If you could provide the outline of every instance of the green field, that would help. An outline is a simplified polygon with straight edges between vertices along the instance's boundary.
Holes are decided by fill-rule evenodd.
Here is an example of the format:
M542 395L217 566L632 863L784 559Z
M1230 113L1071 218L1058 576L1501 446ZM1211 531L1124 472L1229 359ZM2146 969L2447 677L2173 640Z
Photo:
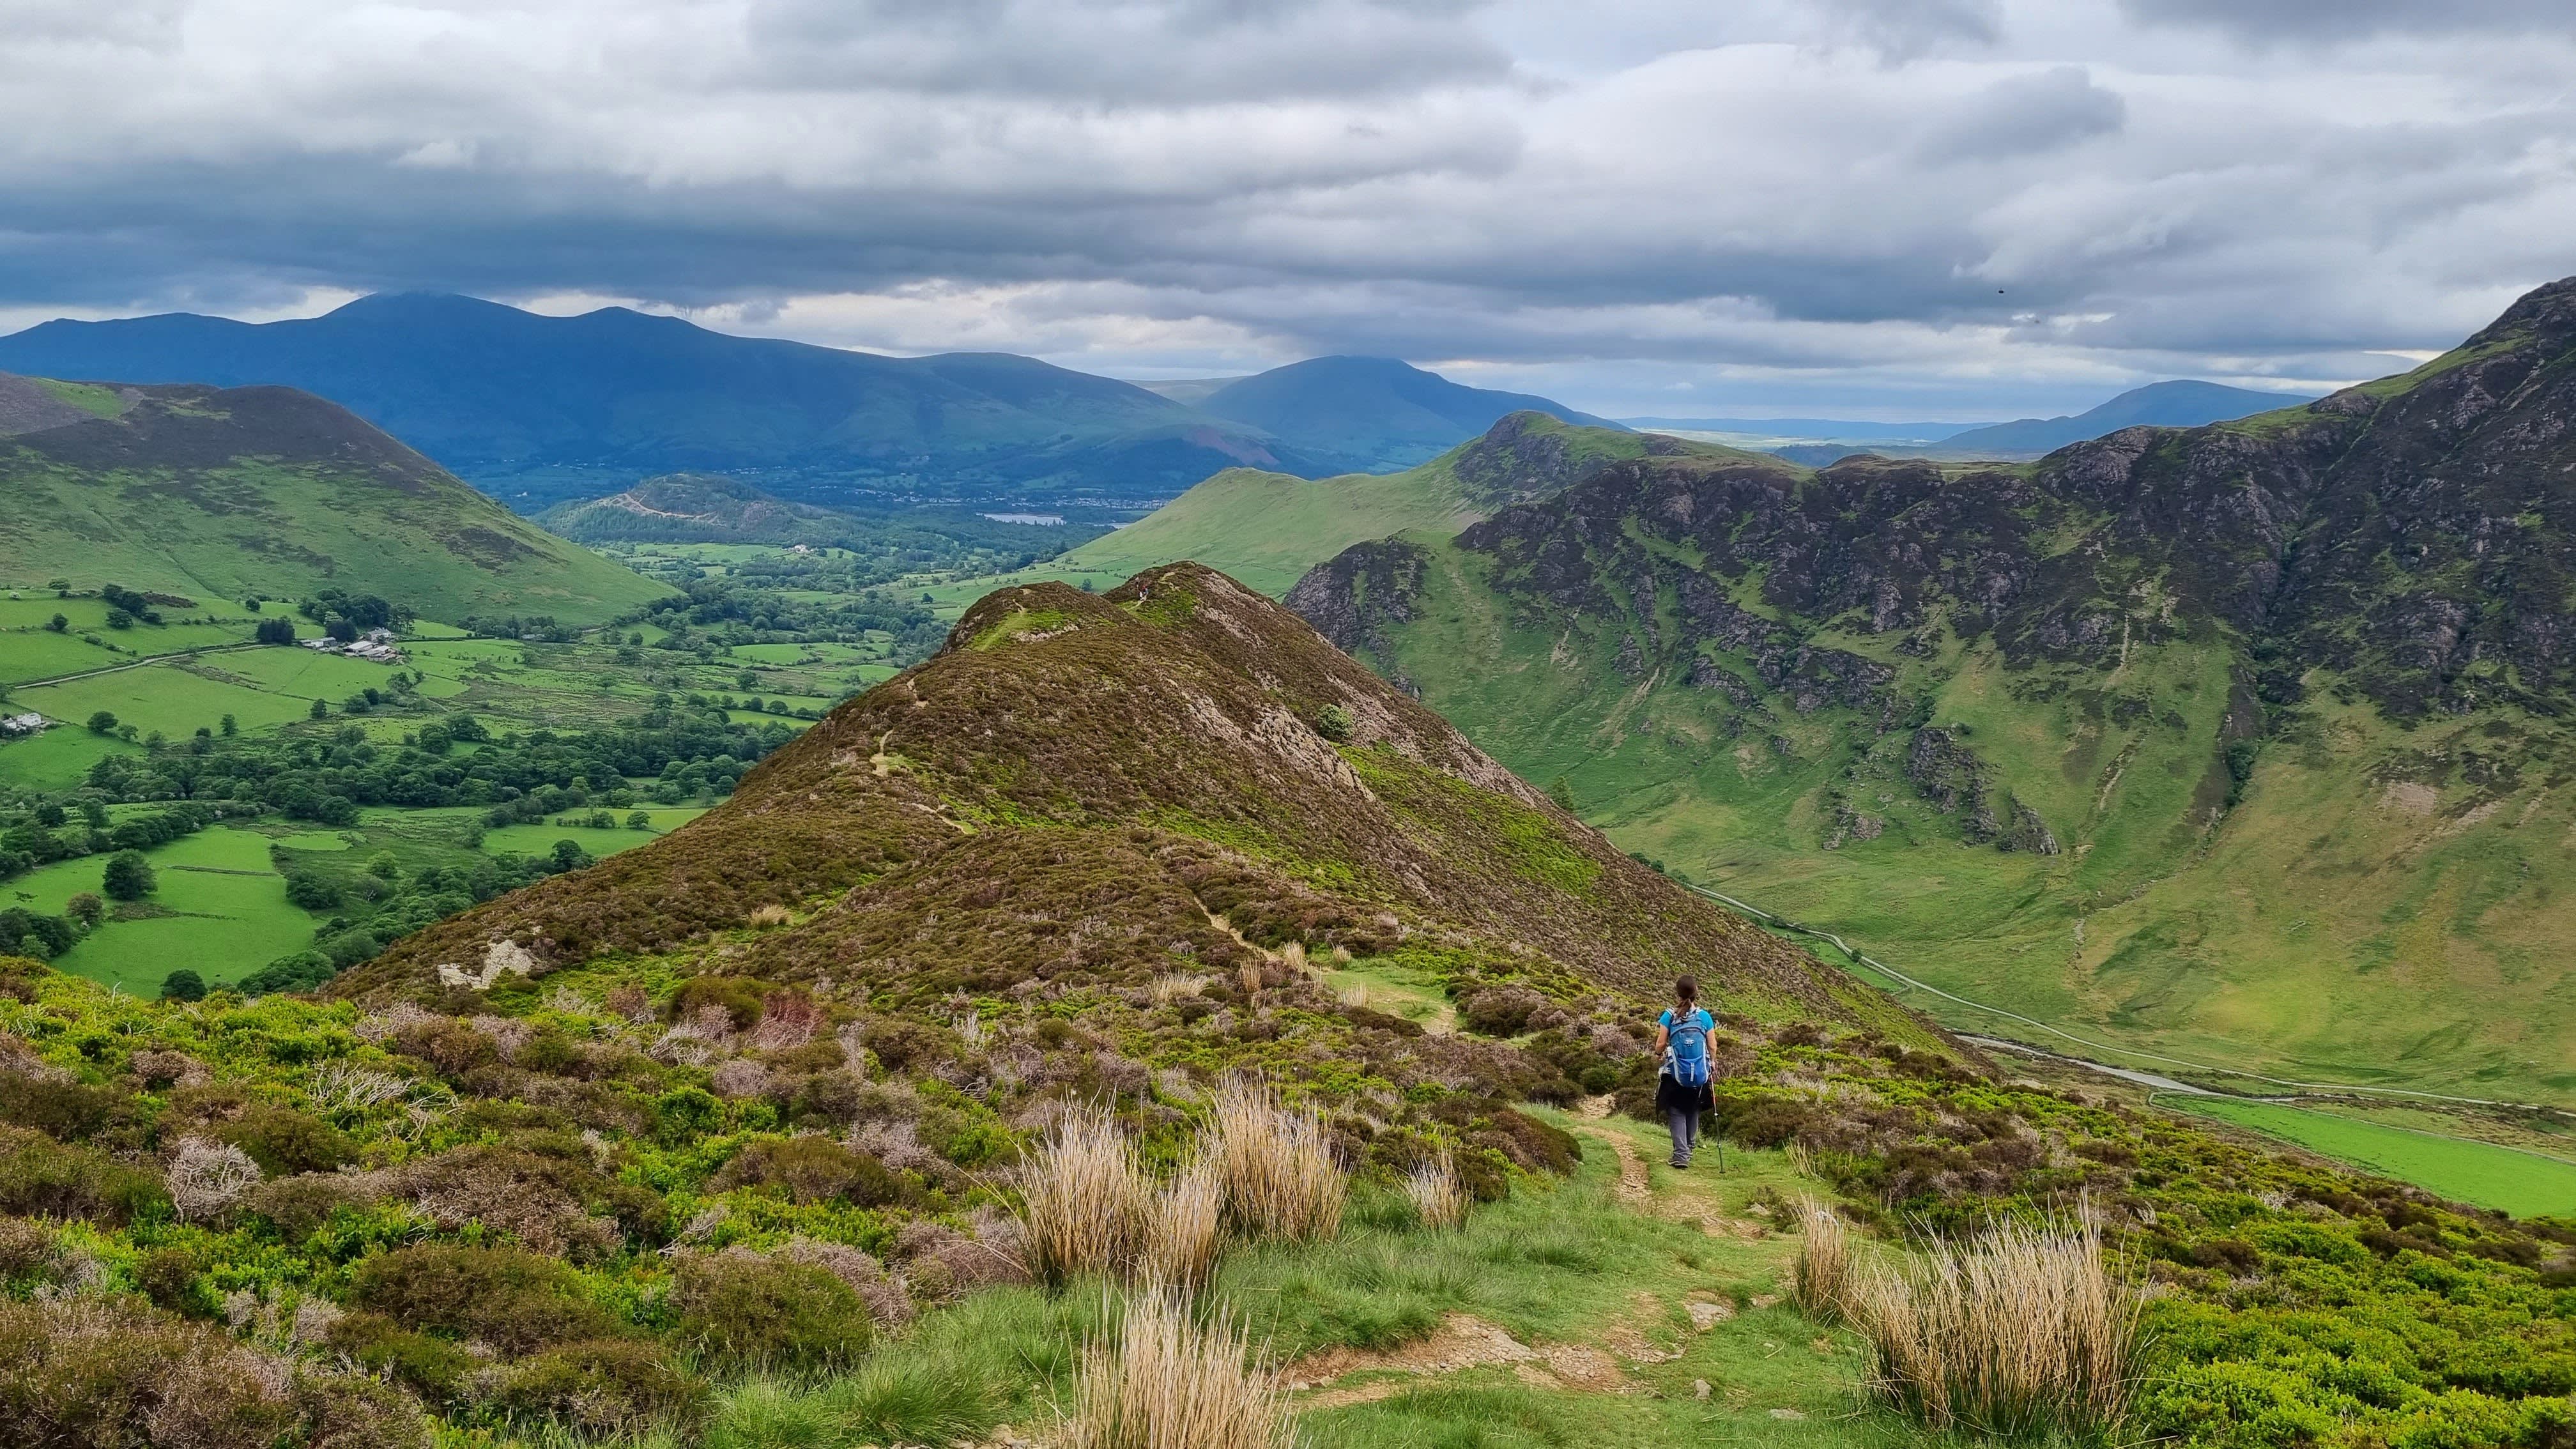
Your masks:
M126 908L54 962L55 968L139 995L156 995L165 976L182 967L195 968L210 986L235 981L274 960L310 946L317 918L285 900L283 878L271 863L270 836L250 830L218 825L146 853L157 875L157 889L143 904ZM75 891L99 892L105 857L59 862L0 885L0 900L53 915Z
M2213 1118L2417 1185L2461 1202L2504 1210L2519 1216L2576 1216L2576 1163L2511 1148L2383 1125L2277 1103L2168 1093L2157 1096L2157 1105Z
M609 829L544 822L495 828L485 831L482 848L488 854L516 853L537 856L549 855L558 841L571 839L593 857L607 857L648 843L705 813L704 807L655 807L643 807L653 821L650 830L627 829L622 823L632 810L614 811L622 824Z

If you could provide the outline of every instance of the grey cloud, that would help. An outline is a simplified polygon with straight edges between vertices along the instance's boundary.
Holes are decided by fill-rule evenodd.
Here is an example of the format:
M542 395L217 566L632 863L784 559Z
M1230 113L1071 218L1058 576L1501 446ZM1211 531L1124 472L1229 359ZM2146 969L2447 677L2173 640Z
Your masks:
M903 91L1068 99L1122 107L1178 100L1237 103L1289 97L1407 94L1446 84L1499 82L1511 73L1511 57L1459 21L1479 0L1031 0L752 0L747 31L758 82L843 89L883 86Z
M2042 153L2122 129L2128 109L2122 96L2095 83L2085 66L2065 65L2034 74L2010 77L1990 85L1971 107L1939 124L1925 136L1915 152L1924 162L1982 161Z
M2026 398L2143 374L2313 376L2379 346L2441 346L2493 311L2494 292L2576 269L2576 184L2553 158L2576 144L2576 112L2555 94L2569 50L2512 40L2516 72L2455 44L2371 61L2388 114L2353 120L2330 55L2247 51L2188 29L2155 35L2155 65L2121 69L2138 36L2053 37L2047 54L2020 54L1994 6L1837 0L1534 90L1517 78L1550 58L1548 32L1523 8L1509 50L1481 5L1350 0L870 0L754 0L754 15L668 0L554 0L600 7L598 51L477 5L419 54L355 42L331 17L378 0L197 0L184 54L137 61L0 31L0 308L270 310L298 288L448 288L510 299L576 293L730 311L733 326L777 332L843 298L849 344L949 347L928 302L877 333L867 303L903 293L961 297L959 331L980 346L1134 349L1159 329L1282 354L1355 351L1633 377L1774 377L1926 398L2015 385ZM262 6L313 6L313 57L226 23ZM1831 31L1877 52L1812 44ZM2455 99L2473 67L2479 106ZM1565 11L1561 27L1617 23Z
M2119 0L2122 13L2145 24L2210 28L2252 42L2330 45L2390 33L2442 36L2478 31L2569 33L2576 30L2576 14L2564 0Z
M1896 60L1910 59L1949 44L1992 45L2003 37L2001 0L1825 0L1818 6L1834 29Z

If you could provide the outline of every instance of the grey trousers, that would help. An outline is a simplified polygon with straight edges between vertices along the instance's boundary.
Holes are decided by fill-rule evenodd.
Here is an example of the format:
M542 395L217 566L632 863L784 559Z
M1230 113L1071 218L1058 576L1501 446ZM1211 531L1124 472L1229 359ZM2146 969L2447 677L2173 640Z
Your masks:
M1688 1165L1698 1140L1701 1114L1695 1110L1671 1109L1665 1115L1673 1146L1672 1161L1678 1165Z

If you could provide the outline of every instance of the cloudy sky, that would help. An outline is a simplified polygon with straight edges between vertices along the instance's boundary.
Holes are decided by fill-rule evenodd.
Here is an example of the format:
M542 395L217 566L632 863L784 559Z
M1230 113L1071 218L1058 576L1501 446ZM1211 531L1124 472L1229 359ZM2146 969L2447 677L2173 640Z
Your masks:
M2175 375L2307 388L2400 370L2477 327L2528 286L2576 271L2576 30L2565 0L1131 0L0 0L0 332L47 318L191 309L251 318L308 315L370 290L437 287L565 312L613 302L679 312L723 330L898 352L998 348L1121 376L1229 375L1320 352L1382 353L1616 414L1974 419L2075 410L2134 383Z

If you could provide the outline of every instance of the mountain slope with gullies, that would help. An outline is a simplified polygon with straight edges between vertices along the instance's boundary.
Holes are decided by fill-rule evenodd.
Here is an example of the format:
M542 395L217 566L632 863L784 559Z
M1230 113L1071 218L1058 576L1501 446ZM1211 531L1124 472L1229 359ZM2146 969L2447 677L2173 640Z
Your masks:
M1721 1005L1757 1020L1825 1020L1935 1045L1905 1012L1642 868L1464 741L1437 717L1329 647L1292 614L1216 572L1187 565L1153 571L1102 597L1051 584L1001 590L970 610L936 658L852 701L745 777L729 803L666 839L424 930L332 988L366 998L436 994L492 957L546 968L618 953L769 980L835 979L845 988L931 1004L956 993L1050 999L1069 990L1140 989L1172 973L1242 974L1329 1018L1335 998L1294 966L1344 961L1413 981L1435 999L1513 987L1571 1010L1633 1011L1685 970L1700 973ZM766 911L789 918L745 948L715 953L705 941Z
M598 622L670 591L621 565L534 527L351 412L287 387L131 386L0 377L0 576L22 588L59 576L84 589L106 582L182 595L296 597L324 588L378 595L437 620L508 614L550 615L569 623Z
M1857 458L1811 474L1674 458L1618 463L1553 499L1515 507L1448 539L1415 537L1356 546L1302 579L1289 603L1531 779L1565 776L1583 813L1631 847L1772 909L1837 930L1936 985L2125 1046L2300 1080L2416 1086L2480 1097L2576 1101L2576 1012L2564 963L2576 926L2559 899L2576 875L2576 808L2567 797L2576 581L2576 281L2538 289L2458 349L2412 372L2273 413L2196 429L2129 428L2016 468Z

